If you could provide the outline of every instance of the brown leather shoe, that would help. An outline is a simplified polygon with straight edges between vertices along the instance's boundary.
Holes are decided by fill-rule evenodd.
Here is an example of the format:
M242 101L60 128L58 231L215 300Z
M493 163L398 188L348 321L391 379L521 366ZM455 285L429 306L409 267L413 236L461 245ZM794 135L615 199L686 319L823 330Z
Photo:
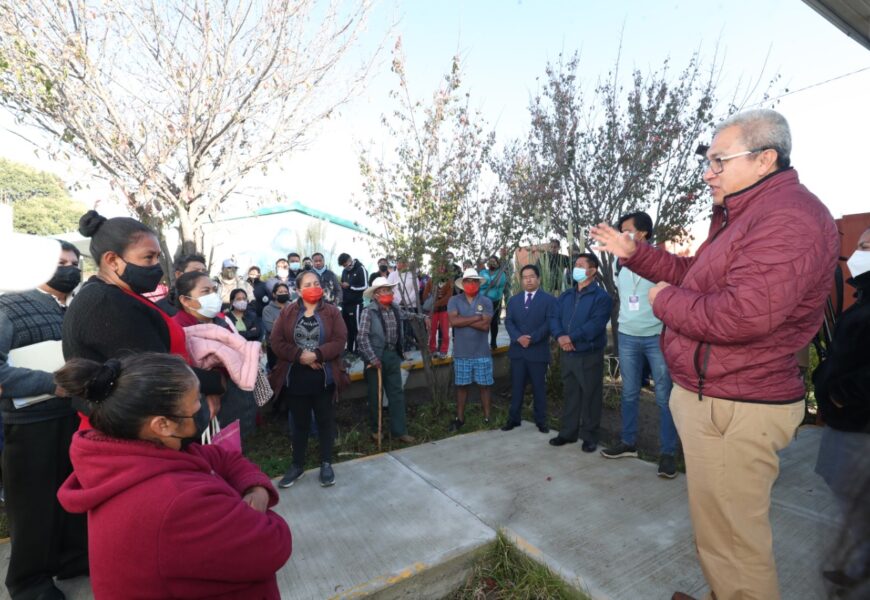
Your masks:
M417 440L414 437L408 434L404 434L406 435L399 436L397 439L402 442L408 444L413 443Z
M675 592L672 596L671 600L696 600L695 598L687 594L680 592Z

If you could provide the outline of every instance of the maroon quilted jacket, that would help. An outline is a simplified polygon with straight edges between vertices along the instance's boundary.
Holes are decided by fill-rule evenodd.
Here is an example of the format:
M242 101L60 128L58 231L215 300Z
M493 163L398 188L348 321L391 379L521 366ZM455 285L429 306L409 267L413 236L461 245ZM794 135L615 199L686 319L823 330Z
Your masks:
M828 209L799 182L797 171L786 169L771 174L750 187L726 197L723 206L714 206L709 236L693 258L678 257L643 243L624 265L643 278L673 284L660 292L653 305L654 314L666 325L660 342L673 380L684 388L709 396L750 402L787 403L802 400L805 392L794 353L808 344L821 324L825 300L830 289L840 245L837 229Z

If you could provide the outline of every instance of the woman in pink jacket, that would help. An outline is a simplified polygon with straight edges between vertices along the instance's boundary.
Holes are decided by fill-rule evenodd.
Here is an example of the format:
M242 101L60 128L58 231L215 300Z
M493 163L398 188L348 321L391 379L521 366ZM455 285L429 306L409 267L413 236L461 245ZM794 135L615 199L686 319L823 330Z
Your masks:
M166 354L145 353L103 363L73 358L56 375L57 384L90 404L93 430L79 431L74 437L69 451L74 471L58 492L60 503L71 513L88 513L89 560L93 594L99 600L194 598L248 599L280 599L275 572L285 564L291 553L291 535L287 523L269 508L278 503L277 492L267 476L238 453L229 453L218 447L190 443L196 438L200 401L198 380L180 357Z

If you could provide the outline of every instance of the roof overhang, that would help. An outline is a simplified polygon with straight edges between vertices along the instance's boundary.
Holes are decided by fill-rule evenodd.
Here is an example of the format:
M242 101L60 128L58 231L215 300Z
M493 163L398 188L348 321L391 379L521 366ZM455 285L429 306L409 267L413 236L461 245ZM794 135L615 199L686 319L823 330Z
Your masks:
M870 0L804 0L804 2L815 10L850 37L870 51Z

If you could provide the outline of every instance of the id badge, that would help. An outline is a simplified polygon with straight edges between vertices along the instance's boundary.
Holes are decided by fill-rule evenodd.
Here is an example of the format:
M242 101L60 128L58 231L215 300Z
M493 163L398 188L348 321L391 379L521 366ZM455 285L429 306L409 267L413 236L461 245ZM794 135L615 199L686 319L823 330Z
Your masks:
M640 311L639 296L635 295L630 295L628 299L628 305L629 311Z

